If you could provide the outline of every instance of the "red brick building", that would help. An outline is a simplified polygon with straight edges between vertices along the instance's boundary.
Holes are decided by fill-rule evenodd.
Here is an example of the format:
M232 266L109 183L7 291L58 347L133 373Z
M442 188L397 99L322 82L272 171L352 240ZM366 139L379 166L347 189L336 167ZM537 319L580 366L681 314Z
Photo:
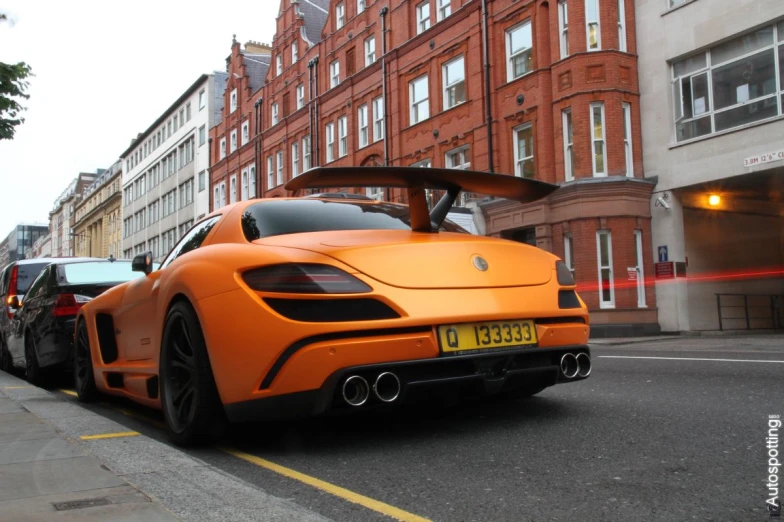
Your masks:
M215 208L234 200L220 197L224 188L236 197L285 197L284 183L312 166L371 165L409 165L471 169L531 177L563 186L545 201L527 204L468 195L458 203L471 209L478 232L530 243L562 256L573 269L582 295L591 310L595 334L608 335L658 331L655 295L647 283L652 277L649 199L653 184L643 179L633 0L281 0L276 32L270 48L234 43L228 63L229 80L222 123L211 130L213 162L211 176ZM258 60L262 50L269 54L267 75L261 85L248 67L248 59ZM239 192L242 171L255 172L257 191ZM405 202L402 191L366 190L370 196ZM232 133L243 136L246 121L249 136L232 152Z

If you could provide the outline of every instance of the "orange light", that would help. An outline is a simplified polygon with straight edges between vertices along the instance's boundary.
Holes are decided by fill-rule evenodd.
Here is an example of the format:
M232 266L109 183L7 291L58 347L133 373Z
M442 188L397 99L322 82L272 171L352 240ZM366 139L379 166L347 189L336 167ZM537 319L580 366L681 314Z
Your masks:
M714 194L709 196L708 201L710 206L716 206L720 204L721 199L719 195Z

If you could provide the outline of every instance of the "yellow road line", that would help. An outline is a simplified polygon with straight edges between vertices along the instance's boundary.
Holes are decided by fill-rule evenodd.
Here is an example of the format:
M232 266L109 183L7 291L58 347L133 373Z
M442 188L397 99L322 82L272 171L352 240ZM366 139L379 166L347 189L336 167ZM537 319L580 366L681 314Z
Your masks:
M275 472L287 477L304 483L326 492L400 521L407 522L430 522L429 520L376 500L335 485L285 467L247 453L228 447L218 447L223 451L236 457L256 465Z
M80 436L80 440L93 440L114 438L127 437L138 436L140 432L130 431L128 432L121 432L101 434L90 435L86 435Z
M19 389L34 388L34 386L28 385L23 385L19 386L6 386L1 389L5 389L12 390L15 389Z
M74 391L66 389L59 389L59 391L66 394L74 397L78 397L78 394Z

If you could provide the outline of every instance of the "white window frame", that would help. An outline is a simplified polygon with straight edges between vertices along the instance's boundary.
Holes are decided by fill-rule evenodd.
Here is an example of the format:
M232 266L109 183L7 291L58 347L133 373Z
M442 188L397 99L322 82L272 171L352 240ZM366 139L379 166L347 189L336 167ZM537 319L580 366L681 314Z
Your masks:
M230 153L233 153L237 148L237 133L236 129L233 129L230 134Z
M336 88L340 83L340 69L339 60L335 60L330 63L330 88Z
M600 0L585 0L585 18L586 40L586 48L588 52L597 51L602 49L601 38L601 23ZM595 3L596 6L597 20L588 20L589 3ZM592 49L590 39L590 27L592 24L596 24L596 47Z
M630 177L634 176L633 156L632 135L631 106L629 103L623 102L622 107L624 123L624 141L625 163L626 176Z
M282 73L283 64L282 63L282 54L279 52L276 56L276 76L280 76Z
M235 173L234 175L230 176L230 181L229 200L230 204L237 203L237 177Z
M203 88L199 93L199 110L204 109L206 106L206 92Z
M593 177L606 177L608 169L607 160L606 133L606 122L605 111L603 102L594 102L589 105L590 113L591 150L592 165ZM601 126L602 136L600 139L596 137L594 113L594 109L598 107L601 109L601 116L602 122ZM603 153L603 172L598 172L596 168L596 144L601 141Z
M622 52L627 52L627 41L626 28L625 5L625 0L618 0L618 20L619 42L619 50Z
M564 258L563 260L570 272L573 278L575 278L574 257L574 244L573 235L570 233L564 233Z
M302 83L296 86L297 108L298 110L304 107L305 101L305 87Z
M299 169L299 142L295 140L291 145L291 160L292 164L291 169L292 179L300 174Z
M373 199L377 201L383 201L384 197L384 187L366 187L366 196Z
M223 137L220 139L219 154L219 158L222 159L226 157L226 139L227 138Z
M375 142L382 140L384 138L385 130L385 109L382 97L378 97L372 100L373 120L373 132L372 141Z
M369 145L369 133L368 110L368 104L363 104L358 108L357 117L358 139L358 146L360 149Z
M364 40L365 60L365 66L367 67L371 65L375 62L376 58L375 53L376 48L375 43L375 34Z
M274 181L275 177L274 174L275 170L274 163L274 156L270 154L267 158L267 178L268 190L272 189L275 185Z
M597 255L598 277L598 295L600 308L605 309L615 308L614 273L613 269L612 248L612 240L611 231L607 230L598 230L596 236ZM602 285L602 270L609 270L609 278L610 300L604 300L604 293ZM601 240L602 235L607 237L608 254L609 258L606 265L602 263Z
M244 145L248 143L249 141L249 121L244 121L241 128L242 130L241 135L242 143L240 144Z
M571 108L567 108L562 111L562 127L563 137L565 181L570 181L574 179L574 166L573 143L573 125Z
M294 39L291 44L291 57L292 65L296 63L298 60L298 40Z
M507 77L508 82L512 81L527 75L533 72L533 66L518 76L515 76L515 66L514 68L515 59L529 53L533 56L534 49L533 30L531 19L527 20L506 30L505 34ZM513 54L512 45L512 34L519 30L527 30L531 33L531 47L522 49Z
M357 0L357 14L359 14L363 12L366 8L366 0Z
M637 283L636 287L638 300L638 308L647 308L647 304L645 288L644 258L643 239L643 231L638 229L634 230L635 248L637 263L636 267L637 277Z
M244 168L241 172L241 185L240 200L243 201L249 199L248 173L248 169Z
M309 171L312 167L311 154L310 135L302 137L302 144L303 166L303 172Z
M466 102L467 96L465 60L463 55L459 56L442 64L442 102L443 110L447 110ZM448 66L460 61L463 65L462 70L463 70L462 79L448 84ZM449 92L456 89L461 83L463 86L463 100L450 104L450 99ZM455 95L455 100L457 100L457 96Z
M437 0L437 21L441 21L451 15L451 0Z
M249 199L257 197L256 180L256 168L255 164L251 164L248 169Z
M347 116L343 115L338 120L338 159L346 156L348 152L348 135Z
M345 6L343 2L341 2L336 5L336 30L342 28L345 24Z
M277 185L282 185L284 181L284 152L282 149L277 151L276 155L277 169Z
M326 124L325 133L325 139L326 147L325 145L326 163L334 162L334 123L330 122L331 123Z
M230 113L236 112L237 108L237 90L236 88L231 91L230 96Z
M409 82L409 96L410 118L410 125L414 125L426 120L430 117L429 108L429 78L427 74L425 74ZM416 84L423 81L425 82L425 97L421 100L415 100L414 96ZM421 117L421 112L425 112L427 116Z
M226 182L224 181L219 184L220 190L220 195L221 207L226 206Z
M445 168L450 168L460 170L470 170L471 166L471 162L467 160L468 155L469 145L464 145L445 152L444 161ZM469 199L475 197L475 195L468 192L462 191L453 206L464 207ZM458 163L453 162L453 158L458 158Z
M560 44L560 58L563 59L569 56L568 21L568 7L567 0L560 0L558 4L559 40Z
M417 34L420 34L425 31L429 29L431 24L430 19L430 0L426 0L416 6L415 10L416 14L416 18Z
M514 174L518 177L524 177L524 171L523 166L528 160L534 162L534 179L535 177L535 151L531 150L529 155L522 158L519 155L519 144L521 132L530 129L532 136L532 148L535 149L533 133L533 123L529 122L513 129Z
M275 125L279 123L279 113L278 106L277 102L273 102L271 106L271 125Z

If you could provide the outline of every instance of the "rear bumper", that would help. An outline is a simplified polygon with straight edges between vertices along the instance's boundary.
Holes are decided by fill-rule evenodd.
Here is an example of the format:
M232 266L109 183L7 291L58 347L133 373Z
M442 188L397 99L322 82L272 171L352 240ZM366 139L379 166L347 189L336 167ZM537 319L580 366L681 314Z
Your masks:
M590 351L587 345L570 345L551 348L530 348L499 351L468 355L351 366L336 371L329 375L320 388L227 404L225 408L228 418L233 422L299 417L362 410L375 407L392 407L443 393L449 394L488 395L509 391L528 385L543 387L582 380L587 377L566 378L560 370L561 358L568 353L575 355L583 353L590 357ZM359 375L367 381L371 388L370 395L366 403L358 407L349 406L342 397L342 385L348 376ZM377 376L386 371L397 375L401 385L400 393L397 399L390 403L385 403L373 395L372 386Z

